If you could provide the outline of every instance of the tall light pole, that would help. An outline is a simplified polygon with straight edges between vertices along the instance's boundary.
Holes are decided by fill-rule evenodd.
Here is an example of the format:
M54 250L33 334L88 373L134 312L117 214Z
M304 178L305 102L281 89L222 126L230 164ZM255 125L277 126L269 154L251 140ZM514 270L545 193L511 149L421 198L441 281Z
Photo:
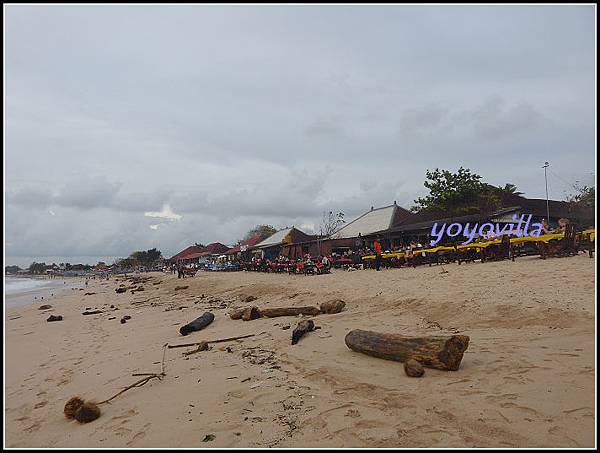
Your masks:
M549 207L548 194L547 175L547 169L549 165L549 161L548 163L547 160L542 168L544 168L545 181L546 197L547 213L547 217L546 221L550 224Z

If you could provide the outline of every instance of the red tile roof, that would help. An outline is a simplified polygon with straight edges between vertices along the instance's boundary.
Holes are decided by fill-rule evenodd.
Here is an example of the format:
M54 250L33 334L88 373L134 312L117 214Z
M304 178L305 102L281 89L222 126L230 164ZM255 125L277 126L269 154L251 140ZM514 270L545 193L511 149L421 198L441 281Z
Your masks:
M226 254L233 254L237 253L241 251L241 247L244 246L249 247L254 245L261 241L264 237L260 235L256 235L247 240L242 242L236 246L226 252Z
M185 256L193 253L197 253L202 251L205 249L202 247L198 246L194 245L194 246L187 247L187 248L170 258L170 261L177 261L178 259L182 259Z
M194 245L187 248L172 257L171 257L170 261L176 261L182 259L195 259L200 257L205 256L222 253L226 252L229 248L221 243L215 242L217 243L212 243L204 247Z
M217 243L212 243L206 246L203 252L207 252L207 254L214 254L223 253L229 250L229 247L228 247L221 243L215 242Z

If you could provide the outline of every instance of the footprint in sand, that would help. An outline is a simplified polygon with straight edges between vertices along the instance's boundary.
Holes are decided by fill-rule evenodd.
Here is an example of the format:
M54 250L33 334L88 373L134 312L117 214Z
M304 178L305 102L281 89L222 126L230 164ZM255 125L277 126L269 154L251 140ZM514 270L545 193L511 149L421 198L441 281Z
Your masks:
M122 427L118 427L114 429L113 428L113 433L117 435L118 436L124 436L129 435L132 431L133 430L126 428Z
M521 406L514 403L503 403L499 405L503 408L512 408L528 412L535 415L539 415L539 412L534 409L525 406Z
M40 402L39 402L34 405L34 409L42 408L42 407L46 406L48 402L46 401L42 401Z
M36 421L30 426L24 429L23 431L30 433L34 432L40 429L41 425L41 423L40 421Z
M145 431L141 431L137 433L136 433L131 440L127 442L128 447L130 445L137 440L142 439L144 436L145 438L146 433Z

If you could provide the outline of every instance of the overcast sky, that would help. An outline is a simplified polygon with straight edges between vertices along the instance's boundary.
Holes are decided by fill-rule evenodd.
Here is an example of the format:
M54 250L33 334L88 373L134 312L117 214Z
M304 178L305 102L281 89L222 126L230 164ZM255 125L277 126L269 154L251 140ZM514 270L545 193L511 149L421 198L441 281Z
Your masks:
M595 12L592 6L469 7L465 6L12 6L5 7L5 251L7 256L128 255L132 250L159 247L168 257L193 242L234 242L257 223L299 227L311 232L325 209L344 210L348 219L372 207L397 203L408 208L416 197L426 194L423 184L426 169L469 167L493 184L513 183L530 198L544 198L543 161L550 161L550 198L562 199L569 184L578 181L593 185L595 156Z

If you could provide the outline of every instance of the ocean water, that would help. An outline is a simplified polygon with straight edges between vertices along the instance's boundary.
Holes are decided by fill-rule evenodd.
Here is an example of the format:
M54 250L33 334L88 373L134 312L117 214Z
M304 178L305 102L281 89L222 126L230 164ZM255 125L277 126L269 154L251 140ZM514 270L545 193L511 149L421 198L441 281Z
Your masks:
M4 286L4 291L6 295L11 295L22 292L27 292L33 290L42 288L49 285L51 281L47 279L20 278L10 277L5 277Z
M54 263L58 264L62 263L94 265L101 261L110 265L120 258L116 256L13 256L7 255L5 258L5 265L16 265L22 268L27 268L32 262L45 262L46 264L50 264Z
M80 282L76 282L72 279L42 279L19 277L4 277L4 299L6 307L34 303L43 303L54 298L75 286L80 286Z

